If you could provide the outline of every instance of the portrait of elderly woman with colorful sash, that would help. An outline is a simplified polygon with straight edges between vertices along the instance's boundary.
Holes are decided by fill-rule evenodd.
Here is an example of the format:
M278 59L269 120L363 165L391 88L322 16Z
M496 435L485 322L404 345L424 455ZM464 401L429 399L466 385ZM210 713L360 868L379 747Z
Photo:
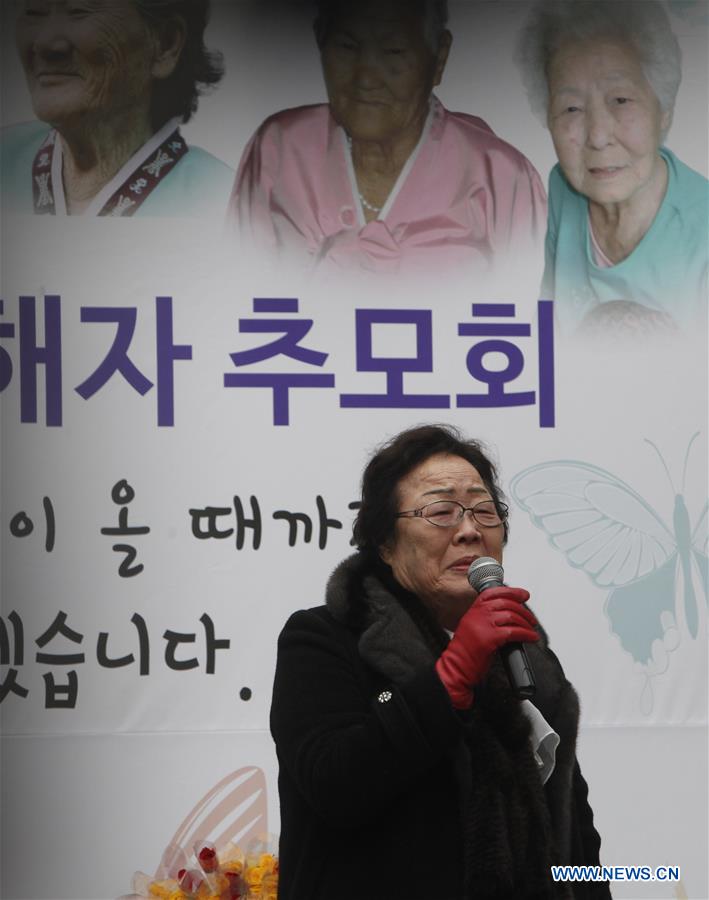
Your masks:
M540 248L545 224L545 194L538 173L520 152L496 136L482 118L446 110L432 92L442 80L452 41L446 0L319 0L315 31L329 103L284 110L266 120L249 143L242 158L232 199L232 213L246 239L271 251L296 258L312 268L326 263L335 269L418 274L462 267L468 272L484 273L507 258L520 259Z
M179 129L196 111L200 93L222 78L221 56L207 51L202 40L209 16L208 0L21 0L16 18L16 43L37 121L6 127L2 136L2 191L4 211L55 215L116 216L224 216L233 174L230 168L204 150L187 144Z
M549 178L549 215L543 295L554 300L558 322L565 331L619 330L635 334L695 327L706 319L709 224L709 182L664 147L681 78L681 53L666 13L659 2L562 2L556 0L535 5L519 42L518 55L533 108L547 121L558 160Z

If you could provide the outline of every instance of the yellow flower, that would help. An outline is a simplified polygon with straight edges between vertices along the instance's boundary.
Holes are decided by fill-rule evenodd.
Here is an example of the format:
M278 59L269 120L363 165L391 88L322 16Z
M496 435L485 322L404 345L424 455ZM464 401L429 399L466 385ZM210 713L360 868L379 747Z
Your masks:
M278 874L269 874L264 877L261 889L260 900L277 900L278 886Z
M249 888L259 888L265 874L267 874L264 868L258 865L246 869L245 879Z
M172 879L165 880L151 882L149 889L151 895L158 898L161 900L172 900L172 894L179 889L176 881Z
M222 872L229 872L238 875L242 874L244 867L243 860L234 858L235 859L227 859L219 865Z

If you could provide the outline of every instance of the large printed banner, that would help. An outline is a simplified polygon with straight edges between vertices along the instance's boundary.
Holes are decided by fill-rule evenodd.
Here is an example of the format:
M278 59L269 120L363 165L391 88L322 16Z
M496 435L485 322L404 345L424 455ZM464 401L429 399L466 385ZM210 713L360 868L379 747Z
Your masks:
M279 119L250 140L263 121L278 111L328 101L308 4L213 3L204 45L222 54L223 71L185 126L173 108L141 145L115 145L109 181L82 195L80 146L97 154L98 138L50 127L97 82L93 102L125 112L140 106L141 30L150 4L30 0L3 7L2 272L0 299L0 392L2 396L2 593L0 613L0 701L2 784L2 896L12 900L114 898L130 893L133 871L155 873L170 844L190 851L195 838L240 842L279 830L277 767L268 721L277 637L291 611L321 604L329 573L349 552L363 466L381 441L418 422L446 422L485 442L499 466L511 515L505 577L531 590L532 604L581 699L580 757L608 865L678 866L681 882L614 883L616 898L707 898L707 297L682 286L699 265L686 248L707 243L706 221L654 260L650 280L677 279L666 309L644 299L601 304L580 329L572 321L589 296L581 287L569 300L542 288L545 225L543 187L558 159L549 132L531 111L514 52L529 2L450 2L451 52L414 155L383 207L350 189L355 168L337 168L330 158L357 159L342 132L319 135L324 113ZM417 190L428 146L451 121L450 110L477 117L516 150L517 182L491 191L484 223L457 210L454 189L431 241L422 227L388 231L380 225L445 195L470 159L452 149L435 191ZM697 1L663 4L682 51L682 77L663 157L670 172L678 161L706 177L709 6ZM312 162L332 179L332 191L297 219L313 197L296 178ZM149 76L157 86L181 51L169 28ZM239 195L227 206L243 152ZM315 226L330 234L316 247ZM682 221L684 195L672 213Z

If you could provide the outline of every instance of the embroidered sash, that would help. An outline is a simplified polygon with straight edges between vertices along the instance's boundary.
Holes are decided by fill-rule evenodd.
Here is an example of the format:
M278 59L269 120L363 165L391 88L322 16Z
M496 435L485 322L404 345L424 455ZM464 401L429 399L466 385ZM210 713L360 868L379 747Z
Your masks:
M189 149L178 128L172 128L167 136L156 146L162 135L163 129L151 138L121 169L92 202L87 211L99 200L100 205L95 214L102 216L123 217L132 216L155 189L167 176ZM61 174L61 149L58 145L56 130L52 129L35 156L32 168L34 210L35 214L56 215L65 212ZM101 203L106 193L110 195Z

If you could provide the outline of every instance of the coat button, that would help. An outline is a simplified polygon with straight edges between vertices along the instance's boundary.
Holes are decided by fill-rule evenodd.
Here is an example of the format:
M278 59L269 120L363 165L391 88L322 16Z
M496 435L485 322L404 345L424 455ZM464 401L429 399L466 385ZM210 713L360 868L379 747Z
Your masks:
M352 208L348 207L341 208L340 216L340 220L342 224L346 227L350 228L356 224L356 217L355 212Z
M386 690L380 693L377 698L379 703L384 703L389 702L392 698L392 691Z

